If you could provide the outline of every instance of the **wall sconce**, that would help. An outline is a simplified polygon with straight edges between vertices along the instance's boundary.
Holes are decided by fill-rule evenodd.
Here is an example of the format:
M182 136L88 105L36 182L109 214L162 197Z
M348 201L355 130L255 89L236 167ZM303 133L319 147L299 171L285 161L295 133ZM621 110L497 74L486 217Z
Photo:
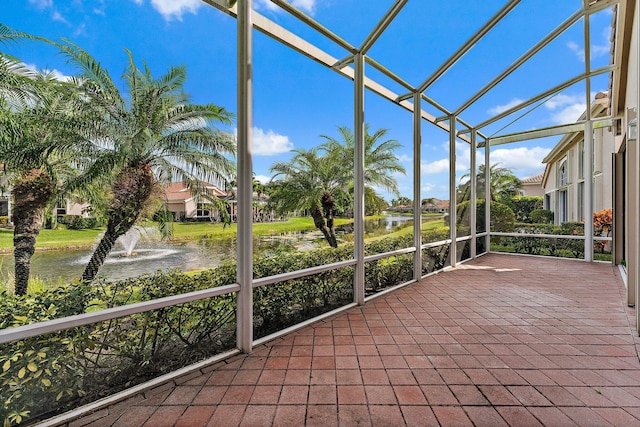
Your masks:
M627 140L630 141L636 141L637 139L637 118L633 118L635 119L630 120L627 125Z

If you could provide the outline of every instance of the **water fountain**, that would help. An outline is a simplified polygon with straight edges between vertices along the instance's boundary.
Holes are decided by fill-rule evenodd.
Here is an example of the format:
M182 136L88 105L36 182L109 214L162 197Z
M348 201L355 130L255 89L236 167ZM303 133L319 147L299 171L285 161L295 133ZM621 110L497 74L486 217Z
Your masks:
M117 241L122 247L123 251L120 256L128 257L134 255L133 251L140 240L142 236L141 231L142 227L135 226L130 229L123 235L119 237Z

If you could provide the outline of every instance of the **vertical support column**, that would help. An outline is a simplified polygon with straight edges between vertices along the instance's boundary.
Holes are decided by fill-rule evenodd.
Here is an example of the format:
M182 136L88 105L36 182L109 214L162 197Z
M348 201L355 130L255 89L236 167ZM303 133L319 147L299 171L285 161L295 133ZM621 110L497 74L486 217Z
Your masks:
M635 164L634 170L636 191L635 194L635 209L636 215L631 217L629 220L634 221L635 237L628 236L634 240L634 244L633 253L630 249L629 253L634 258L630 261L634 263L631 267L634 271L632 279L627 272L627 285L630 289L632 285L635 293L636 313L636 331L640 336L640 289L637 289L640 285L640 191L638 191L638 184L640 180L640 139L636 138L634 145L635 149L635 154L634 158ZM636 28L640 20L640 4L636 1L635 21L636 29L636 64L640 59L640 29ZM636 90L636 117L640 117L640 77L635 80ZM626 267L629 268L629 263Z
M365 291L364 234L364 219L365 215L364 202L364 160L365 129L364 108L364 56L361 52L354 55L354 68L355 72L354 81L354 160L354 172L355 176L354 197L354 257L357 262L355 267L354 288L354 302L360 305L364 304Z
M585 228L584 226L585 242L584 240L585 261L593 262L593 249L594 245L593 234L593 160L594 156L593 147L593 126L591 120L591 98L590 59L590 13L584 15L584 41L585 63L585 75L586 107L585 116L586 122L584 130L584 155L585 169L584 220ZM588 12L589 4L589 0L583 0L583 6Z
M470 223L471 243L470 254L472 259L475 259L477 255L477 238L476 236L477 232L476 228L477 206L477 175L476 171L477 167L476 163L477 163L476 155L477 149L477 133L476 129L472 129L471 133L470 158L470 174L469 172L470 180Z
M584 202L584 226L585 242L584 240L585 261L589 262L593 261L594 236L593 215L593 164L594 155L593 142L593 126L591 121L586 121L584 129L584 154L583 158L585 175ZM591 109L589 105L588 110Z
M252 45L252 0L238 0L237 27L237 68L238 80L237 84L238 132L238 151L237 155L238 169L238 208L237 219L238 223L237 240L237 281L241 288L237 296L237 346L243 352L247 353L252 350L253 338L253 317L252 258L252 148Z
M457 215L456 202L456 143L456 117L452 113L449 117L449 170L450 198L449 219L451 244L450 249L450 266L455 267L457 263L457 244L456 240L457 236L457 232L456 227L457 223L456 219Z
M491 187L491 179L490 172L491 168L490 161L490 140L486 138L485 143L485 165L484 169L485 177L484 175L485 189L485 229L487 233L485 242L486 246L486 252L489 253L490 251L490 231L491 217L490 219L491 212L490 208L491 194L490 195Z
M422 225L421 192L421 124L422 120L421 113L421 92L415 92L413 96L413 153L414 159L413 170L413 197L414 201L413 205L414 225L414 244L416 251L414 254L414 278L416 281L421 279L422 275Z

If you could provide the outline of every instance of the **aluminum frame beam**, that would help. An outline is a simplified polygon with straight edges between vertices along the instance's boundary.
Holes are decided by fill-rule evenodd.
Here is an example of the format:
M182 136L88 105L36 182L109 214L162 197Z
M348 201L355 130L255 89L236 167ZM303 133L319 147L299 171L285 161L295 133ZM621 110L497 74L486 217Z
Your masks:
M496 137L492 137L487 139L490 145L493 146L522 141L572 133L581 132L585 129L586 120L574 123L543 128L531 131L508 134ZM593 127L594 129L611 126L614 124L614 119L609 117L592 121ZM486 146L486 142L478 145L482 147Z
M573 25L580 19L585 16L586 12L582 9L576 12L530 49L513 63L499 75L496 77L454 111L454 115L458 115L465 110L512 73L559 36Z
M237 281L240 286L237 304L237 345L241 352L247 353L251 352L253 343L253 247L252 230L253 214L252 197L253 191L252 156L253 55L252 51L253 47L252 0L240 0L237 5L238 9L237 22L237 72L238 78L237 89L238 119L237 134L238 191L237 238Z
M366 54L366 53L383 33L406 4L408 0L396 0L396 1L365 39L359 49L360 54ZM280 3L282 0L278 0Z
M423 92L452 67L491 30L514 9L521 0L511 0L501 9L467 41L430 76L418 87L418 92Z
M354 302L360 305L364 305L365 299L365 264L364 260L365 252L364 244L365 224L365 189L364 180L365 172L364 168L365 156L365 88L364 79L365 69L364 55L358 52L354 57L355 76L354 81L354 173L355 180L354 189L354 257L357 261L354 274Z
M590 72L588 75L584 73L566 81L519 104L489 119L475 125L474 128L479 129L483 128L512 114L533 104L559 92L589 77L597 76L617 69L616 65L612 65L599 68ZM467 133L470 131L466 130L461 133Z

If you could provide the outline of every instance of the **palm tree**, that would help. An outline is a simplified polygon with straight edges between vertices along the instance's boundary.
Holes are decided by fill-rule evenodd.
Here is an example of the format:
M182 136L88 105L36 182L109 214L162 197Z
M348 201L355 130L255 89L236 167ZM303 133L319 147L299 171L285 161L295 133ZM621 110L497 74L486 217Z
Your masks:
M278 212L291 212L301 210L307 211L314 221L314 225L322 232L329 245L335 248L338 245L334 226L334 211L336 207L336 197L341 198L345 196L344 184L352 174L342 163L328 158L328 154L320 155L318 148L307 150L295 150L293 158L288 162L277 162L269 169L275 174L273 178L273 192L271 196L271 202ZM276 180L279 176L283 179Z
M355 144L353 132L345 127L337 127L342 141L329 136L321 135L326 142L313 150L298 150L290 162L278 162L272 166L271 172L276 172L274 178L282 176L272 197L274 203L280 212L285 211L307 210L314 220L315 226L322 232L330 246L337 247L334 225L334 216L336 208L344 209L353 203L353 193L354 185L353 172ZM393 151L401 145L395 140L382 140L389 130L381 129L370 135L368 124L365 128L365 197L370 203L379 205L379 200L372 187L380 186L395 194L399 193L393 173L405 173L405 169L400 164Z
M517 192L522 186L522 182L514 175L512 169L501 167L497 163L490 166L489 170L490 178L489 184L490 190L490 200L504 203L517 194ZM470 195L469 172L461 177L461 180L468 180L463 184L458 187L458 204L469 199ZM484 193L485 177L485 170L484 163L478 167L478 172L476 176L479 193Z
M45 209L56 202L62 183L73 174L72 163L78 165L78 153L84 148L83 141L77 140L69 130L77 121L77 114L82 114L81 110L70 108L74 96L69 86L56 80L50 75L41 75L31 82L31 90L38 91L38 96L26 98L23 106L19 110L16 103L12 108L3 109L0 119L0 157L3 163L3 171L8 174L14 200L12 216L14 227L15 291L16 295L26 295L30 272L30 261L35 249L36 239L43 224Z
M161 198L161 184L176 181L184 181L194 194L207 196L203 182L226 182L234 170L234 163L227 157L235 154L235 141L232 135L215 129L214 123L230 124L233 115L221 107L212 104L202 105L191 103L190 97L183 91L187 72L184 66L173 66L162 77L154 78L146 65L142 70L137 67L131 53L127 50L129 64L123 75L127 94L122 94L107 71L86 52L69 41L56 45L79 70L79 77L75 80L87 104L94 112L94 119L84 130L83 136L94 142L96 149L93 164L70 188L79 187L99 179L110 183L106 207L107 227L82 275L83 281L88 282L94 279L119 236L125 234L140 218L153 201ZM207 198L216 198L209 194Z
M395 195L399 195L397 183L394 174L406 174L406 170L400 163L394 151L402 146L398 141L393 139L383 140L389 129L378 129L373 135L369 135L369 127L368 123L365 127L364 152L364 181L366 186L375 187L381 187ZM350 172L354 170L354 163L355 141L353 132L348 127L338 127L338 131L341 137L341 141L329 136L321 135L326 141L322 147L328 152L334 153ZM351 181L353 185L353 177Z

